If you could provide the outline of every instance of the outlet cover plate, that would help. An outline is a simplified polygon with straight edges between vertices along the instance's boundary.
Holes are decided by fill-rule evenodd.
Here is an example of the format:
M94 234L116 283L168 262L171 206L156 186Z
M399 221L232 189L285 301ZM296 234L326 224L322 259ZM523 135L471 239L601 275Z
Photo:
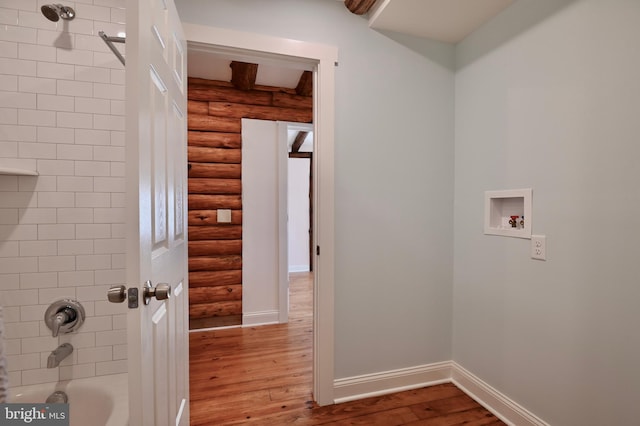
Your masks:
M546 261L546 256L547 252L546 247L546 235L531 235L531 258L534 259Z

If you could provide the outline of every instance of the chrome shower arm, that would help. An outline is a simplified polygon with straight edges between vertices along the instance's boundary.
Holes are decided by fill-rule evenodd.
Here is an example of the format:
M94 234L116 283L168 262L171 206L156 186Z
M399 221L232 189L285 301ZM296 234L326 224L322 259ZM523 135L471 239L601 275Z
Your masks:
M125 59L124 57L113 44L114 42L119 43L125 43L126 41L125 37L121 37L107 36L103 31L99 31L99 35L122 64L125 65Z

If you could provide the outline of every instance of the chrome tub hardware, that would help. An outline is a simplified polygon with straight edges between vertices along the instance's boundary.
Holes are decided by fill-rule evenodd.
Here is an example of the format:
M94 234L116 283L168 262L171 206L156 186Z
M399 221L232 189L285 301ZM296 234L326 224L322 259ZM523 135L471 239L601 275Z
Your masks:
M69 343L64 343L57 347L54 351L50 352L52 353L48 356L47 363L47 368L54 368L59 366L60 362L69 356L73 351L73 346Z
M47 404L64 403L68 403L68 398L67 394L63 391L54 391L48 398L47 396L46 402Z
M62 299L52 303L48 308L45 313L44 319L47 326L52 332L52 336L56 337L60 334L64 334L72 332L78 329L83 323L85 319L85 313L84 309L79 302L71 299Z

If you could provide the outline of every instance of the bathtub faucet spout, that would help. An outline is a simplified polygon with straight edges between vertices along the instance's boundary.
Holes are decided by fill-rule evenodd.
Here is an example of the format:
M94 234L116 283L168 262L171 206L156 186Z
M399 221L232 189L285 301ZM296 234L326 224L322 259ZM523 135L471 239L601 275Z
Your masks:
M47 368L54 368L59 366L60 362L70 355L73 351L73 346L69 343L63 343L57 348L53 351L51 353L48 357L47 364Z

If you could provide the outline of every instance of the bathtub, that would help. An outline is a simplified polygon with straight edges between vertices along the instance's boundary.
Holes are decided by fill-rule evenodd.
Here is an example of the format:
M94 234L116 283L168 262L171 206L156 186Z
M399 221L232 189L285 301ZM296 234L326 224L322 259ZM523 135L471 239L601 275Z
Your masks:
M45 403L47 397L55 391L63 391L68 395L70 426L124 426L128 424L128 388L127 373L102 376L50 383L16 387L11 389L9 393L9 402L18 403Z

